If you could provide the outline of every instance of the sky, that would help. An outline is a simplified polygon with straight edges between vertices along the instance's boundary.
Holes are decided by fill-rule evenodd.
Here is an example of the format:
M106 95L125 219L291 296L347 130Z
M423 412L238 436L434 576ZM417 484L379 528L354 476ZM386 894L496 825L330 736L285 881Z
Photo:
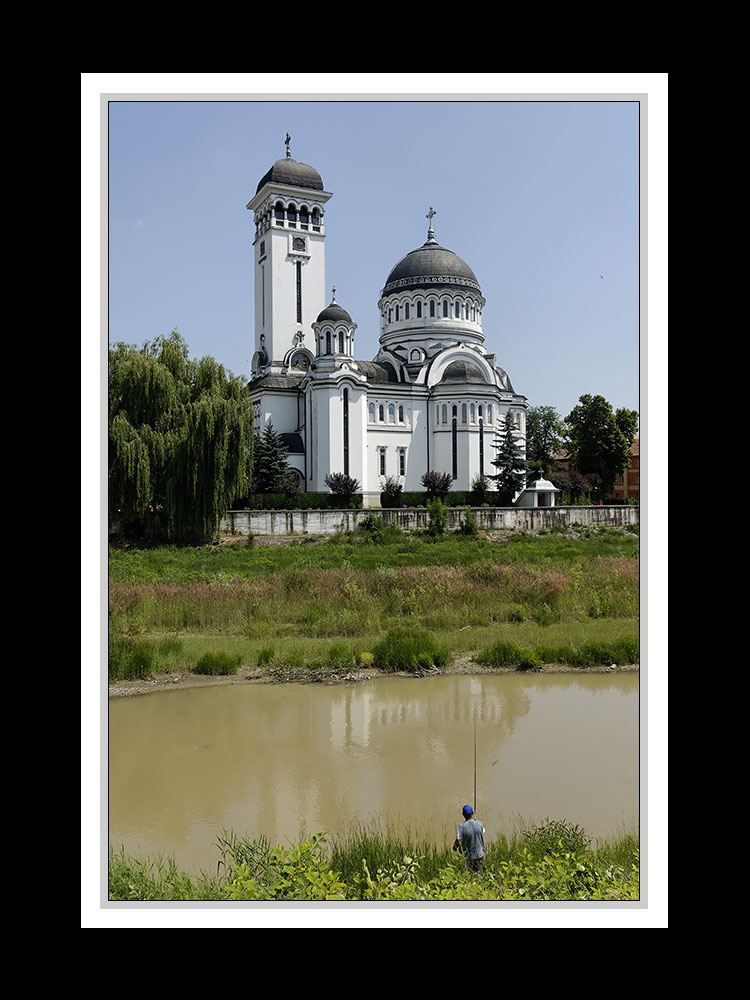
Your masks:
M485 346L531 406L550 406L565 417L584 393L601 394L614 406L640 410L640 339L639 102L632 98L550 100L438 98L344 100L246 99L226 101L207 93L203 99L111 99L107 111L108 341L142 345L177 328L193 357L210 355L235 374L248 377L253 351L253 216L245 207L268 168L285 154L284 138L290 133L292 158L316 167L331 198L326 207L326 283L357 324L355 356L370 361L378 351L380 293L394 264L427 240L427 209L437 210L433 222L437 243L457 253L475 272L486 300L483 316Z

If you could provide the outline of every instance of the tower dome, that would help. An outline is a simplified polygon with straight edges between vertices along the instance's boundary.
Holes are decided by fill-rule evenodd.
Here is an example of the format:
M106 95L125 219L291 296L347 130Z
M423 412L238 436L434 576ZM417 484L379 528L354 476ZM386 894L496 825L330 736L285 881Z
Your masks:
M267 173L261 178L256 189L256 195L266 183L274 183L301 188L323 191L324 185L319 173L314 167L294 160L290 158L284 158L276 161Z

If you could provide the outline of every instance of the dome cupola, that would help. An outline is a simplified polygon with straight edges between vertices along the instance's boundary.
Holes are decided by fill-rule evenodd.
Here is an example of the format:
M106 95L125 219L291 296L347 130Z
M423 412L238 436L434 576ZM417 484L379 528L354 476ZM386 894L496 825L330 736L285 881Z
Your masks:
M391 270L383 287L378 305L381 312L381 345L386 346L409 341L415 337L450 338L456 341L479 345L484 341L481 325L481 311L485 303L479 282L471 267L459 256L436 242L432 221L435 211L431 206L427 216L430 222L426 242L402 258Z

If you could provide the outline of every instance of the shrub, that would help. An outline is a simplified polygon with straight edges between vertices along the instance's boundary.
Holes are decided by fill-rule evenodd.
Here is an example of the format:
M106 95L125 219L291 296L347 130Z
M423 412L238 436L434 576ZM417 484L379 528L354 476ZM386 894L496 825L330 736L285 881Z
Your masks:
M444 666L450 661L446 648L438 644L432 635L424 630L403 628L399 628L390 631L373 649L374 665L378 668L388 672L405 671L410 672L427 668Z
M479 662L494 666L514 666L518 664L522 656L522 649L514 641L500 640L477 655L475 659Z
M471 512L471 508L467 506L465 517L458 530L458 533L464 536L475 538L478 537L478 528L476 520Z
M523 836L533 853L543 855L561 849L568 852L580 853L586 851L592 840L581 827L565 820L551 820L547 817L543 823L529 828L523 832Z
M231 675L236 673L241 661L241 656L238 654L232 654L217 652L207 652L200 657L193 670L196 673L204 675Z
M429 521L428 534L435 536L444 534L449 520L449 509L439 498L428 501L427 508Z
M400 508L402 505L402 494L403 488L398 478L393 476L388 476L382 481L381 506L391 508Z
M257 656L257 666L259 667L266 666L273 661L275 655L275 651L274 647L268 646L269 647L264 647L259 650Z
M332 494L348 502L352 496L358 493L360 486L358 481L343 473L329 473L324 479L324 483L330 490Z
M447 494L453 481L452 475L448 473L442 473L434 471L430 471L421 476L421 483L431 496L436 496L442 498Z

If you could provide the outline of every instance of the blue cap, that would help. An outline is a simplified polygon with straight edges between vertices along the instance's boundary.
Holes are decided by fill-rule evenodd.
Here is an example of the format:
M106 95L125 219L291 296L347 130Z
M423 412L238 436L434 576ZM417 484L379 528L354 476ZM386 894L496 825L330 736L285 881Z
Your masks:
M473 814L474 810L473 810L472 806L467 804L463 807L462 812L465 816L469 816Z

